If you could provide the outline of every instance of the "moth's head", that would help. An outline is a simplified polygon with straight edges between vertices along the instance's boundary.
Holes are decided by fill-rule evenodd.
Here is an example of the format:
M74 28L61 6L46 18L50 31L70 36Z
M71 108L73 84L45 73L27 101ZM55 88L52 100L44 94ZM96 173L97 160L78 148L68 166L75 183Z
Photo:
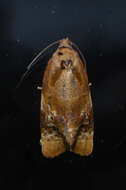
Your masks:
M62 70L67 70L67 71L77 65L77 60L79 59L79 55L78 55L77 51L74 50L72 46L72 42L67 38L66 38L62 40L61 39L59 45L55 53L53 54L52 59L55 63L55 65L53 65L53 66Z

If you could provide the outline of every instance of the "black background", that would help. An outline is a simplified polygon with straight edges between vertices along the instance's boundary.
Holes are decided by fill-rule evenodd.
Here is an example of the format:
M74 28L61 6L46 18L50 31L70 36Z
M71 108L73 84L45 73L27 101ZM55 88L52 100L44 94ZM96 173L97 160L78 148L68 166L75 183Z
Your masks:
M126 9L126 1L120 1L110 0L102 1L98 0L72 1L26 0L1 0L0 3L0 96L0 146L1 144L0 155L1 189L49 189L60 188L70 189L74 188L79 189L126 189L126 159L125 152L126 142L125 138L126 128L126 90L125 86L126 78ZM53 52L55 48L49 50L37 66L33 68L28 76L22 83L17 90L16 87L27 66L40 51L49 44L64 37L68 37L79 46L87 61L87 69L89 80L92 84L91 90L94 109L95 131L94 146L94 150L92 155L88 157L80 157L71 153L66 153L52 160L44 158L41 153L40 141L39 111L40 105L40 91L37 90L37 86L41 86L41 83L46 63Z

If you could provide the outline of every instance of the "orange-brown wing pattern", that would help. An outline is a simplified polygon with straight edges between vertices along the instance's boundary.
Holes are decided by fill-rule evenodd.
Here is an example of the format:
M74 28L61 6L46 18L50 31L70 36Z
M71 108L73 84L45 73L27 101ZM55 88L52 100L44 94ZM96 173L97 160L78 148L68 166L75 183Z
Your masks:
M42 152L45 157L50 157L52 158L66 151L66 149L74 152L81 155L88 155L92 152L93 146L93 111L91 99L90 90L88 83L88 79L85 67L80 58L77 52L72 48L71 43L68 39L62 39L58 48L49 61L45 71L42 85L41 106L41 114L40 118L41 122L41 130Z

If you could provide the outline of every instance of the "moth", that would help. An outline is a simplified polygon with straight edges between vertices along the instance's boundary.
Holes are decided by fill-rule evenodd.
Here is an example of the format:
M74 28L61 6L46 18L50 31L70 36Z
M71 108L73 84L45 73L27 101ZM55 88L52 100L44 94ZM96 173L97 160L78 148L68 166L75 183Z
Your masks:
M81 156L87 156L91 154L93 150L94 123L93 116L93 111L91 95L90 88L90 83L88 83L88 78L86 68L86 62L84 57L77 45L69 40L68 38L64 38L66 39L59 40L53 43L48 46L38 54L28 66L26 71L22 77L17 87L18 88L22 82L25 77L26 77L48 49L54 45L59 44L57 49L49 60L45 70L42 85L39 89L41 89L41 94L40 117L40 125L41 137L42 153L45 157L49 158L53 158L57 156L66 151L70 151L80 155Z
M78 48L75 49L76 45L67 38L58 41L59 45L57 49L49 60L45 70L43 79L42 84L41 95L40 118L41 140L42 149L42 153L45 157L49 158L53 158L57 156L66 151L71 151L82 156L87 156L91 154L93 149L94 122L93 119L93 110L91 97L90 86L88 82L88 78L86 70L86 65L85 60L82 55Z

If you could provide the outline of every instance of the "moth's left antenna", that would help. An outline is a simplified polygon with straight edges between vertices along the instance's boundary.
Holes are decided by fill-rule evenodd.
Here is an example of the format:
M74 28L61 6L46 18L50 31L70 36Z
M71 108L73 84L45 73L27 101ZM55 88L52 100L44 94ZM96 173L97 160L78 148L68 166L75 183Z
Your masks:
M27 67L27 70L26 71L22 76L19 82L16 87L16 88L20 88L19 87L24 79L29 73L30 75L30 71L33 66L36 65L36 64L46 51L51 47L59 43L61 41L59 40L57 41L56 41L50 44L39 53L38 54Z

